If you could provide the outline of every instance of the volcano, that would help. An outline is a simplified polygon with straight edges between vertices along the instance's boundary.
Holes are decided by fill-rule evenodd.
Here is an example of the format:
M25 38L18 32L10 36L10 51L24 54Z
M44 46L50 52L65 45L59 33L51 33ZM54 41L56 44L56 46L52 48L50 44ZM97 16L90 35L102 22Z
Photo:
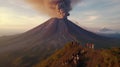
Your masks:
M20 67L18 66L25 67L30 67L36 63L36 62L44 59L58 49L62 48L64 45L65 44L72 41L76 41L82 43L94 43L96 48L106 47L110 47L111 46L110 43L114 42L113 38L112 40L108 38L100 36L94 33L88 31L80 27L67 19L65 19L51 18L51 19L40 25L35 28L24 33L19 35L7 37L0 39L0 55L1 53L0 60L0 67ZM31 60L33 61L30 61ZM7 65L9 66L6 66Z

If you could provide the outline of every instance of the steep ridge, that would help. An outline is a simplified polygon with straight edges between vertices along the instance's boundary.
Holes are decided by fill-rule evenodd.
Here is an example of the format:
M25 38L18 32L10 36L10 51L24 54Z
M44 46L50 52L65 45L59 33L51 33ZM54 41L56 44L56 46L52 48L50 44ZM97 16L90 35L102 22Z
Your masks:
M89 48L85 46L81 46L81 44L74 42L72 42L67 44L64 46L65 47L57 51L52 55L48 58L40 63L38 63L35 65L33 66L36 67L119 67L120 65L120 59L119 55L120 57L119 51L120 53L120 48L104 49L99 49Z

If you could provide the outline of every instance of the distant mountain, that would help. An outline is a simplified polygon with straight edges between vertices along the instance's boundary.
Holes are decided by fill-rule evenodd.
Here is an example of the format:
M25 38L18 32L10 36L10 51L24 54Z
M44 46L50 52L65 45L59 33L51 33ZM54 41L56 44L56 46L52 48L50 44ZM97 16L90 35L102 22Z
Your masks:
M48 58L40 63L38 63L35 65L33 66L36 67L120 67L120 57L118 56L120 56L119 52L120 54L120 48L104 49L97 49L97 50L93 48L89 48L84 46L82 46L79 44L75 42L72 42L67 44L66 43L65 47L57 51L52 55Z
M103 28L98 31L102 32L106 32L113 31L113 30L107 28Z
M84 29L78 26L72 22L67 19L63 19L53 18L49 20L33 29L26 32L25 33L13 36L5 37L1 37L0 40L0 67L29 67L33 66L37 62L46 58L50 55L55 51L63 47L65 43L67 43L73 41L78 41L84 44L85 43L94 43L96 48L106 48L114 46L120 46L118 42L120 40L112 39L95 34Z
M120 33L98 33L101 35L107 37L116 38L120 39Z
M119 38L120 40L120 33L118 31L106 28L101 28L103 29L98 30L96 33L102 36L113 38Z

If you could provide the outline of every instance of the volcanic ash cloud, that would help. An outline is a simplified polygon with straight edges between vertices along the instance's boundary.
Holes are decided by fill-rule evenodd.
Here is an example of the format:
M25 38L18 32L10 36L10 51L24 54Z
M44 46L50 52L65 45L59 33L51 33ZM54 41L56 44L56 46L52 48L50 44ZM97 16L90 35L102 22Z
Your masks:
M46 14L47 14L52 17L63 18L67 18L68 15L69 17L69 12L72 8L72 6L70 5L74 4L80 0L25 0L28 2L32 5L34 6L34 8L40 11L45 13Z

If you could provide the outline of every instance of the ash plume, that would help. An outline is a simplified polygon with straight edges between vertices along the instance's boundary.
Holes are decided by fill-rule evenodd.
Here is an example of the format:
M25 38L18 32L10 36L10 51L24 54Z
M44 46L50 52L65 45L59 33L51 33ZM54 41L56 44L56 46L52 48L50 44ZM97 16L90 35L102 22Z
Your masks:
M52 17L63 18L67 18L68 15L69 17L69 12L72 8L73 5L79 1L81 0L25 0L28 2L32 5L33 5L34 8L46 14L47 14Z

